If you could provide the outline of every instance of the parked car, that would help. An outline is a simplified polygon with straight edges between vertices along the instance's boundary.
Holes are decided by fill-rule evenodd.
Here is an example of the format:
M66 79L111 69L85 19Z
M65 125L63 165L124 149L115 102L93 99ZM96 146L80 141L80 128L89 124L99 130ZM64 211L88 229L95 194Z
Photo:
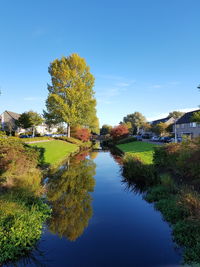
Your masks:
M156 136L153 136L151 139L151 141L155 142L159 142L160 137Z
M134 137L138 140L136 141L142 141L142 136L138 135Z
M21 135L18 137L23 138L28 138L32 136L27 135Z
M168 136L164 138L164 143L170 143L172 138Z
M145 134L141 136L143 137L141 138L146 139L150 139L152 136L149 134Z

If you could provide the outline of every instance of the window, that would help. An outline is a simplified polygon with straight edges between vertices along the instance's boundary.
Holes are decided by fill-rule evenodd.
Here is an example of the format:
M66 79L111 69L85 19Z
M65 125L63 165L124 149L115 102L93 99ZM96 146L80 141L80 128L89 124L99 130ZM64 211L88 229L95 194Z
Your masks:
M185 125L183 124L181 124L181 128L184 128Z
M190 127L197 127L197 123L195 122L191 122L190 125Z

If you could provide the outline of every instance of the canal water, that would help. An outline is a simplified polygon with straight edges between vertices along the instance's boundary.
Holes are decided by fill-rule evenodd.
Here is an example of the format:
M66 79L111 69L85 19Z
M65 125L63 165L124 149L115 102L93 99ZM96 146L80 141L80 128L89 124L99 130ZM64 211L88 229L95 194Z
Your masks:
M181 259L181 254L172 240L171 230L168 224L162 219L162 215L154 209L153 205L146 202L139 193L129 190L121 175L120 166L111 153L103 152L93 152L89 155L82 153L73 158L54 175L49 180L47 186L48 191L47 198L53 209L53 217L45 227L42 237L36 248L29 257L18 262L16 266L42 266L75 267L103 267L154 266L179 266Z

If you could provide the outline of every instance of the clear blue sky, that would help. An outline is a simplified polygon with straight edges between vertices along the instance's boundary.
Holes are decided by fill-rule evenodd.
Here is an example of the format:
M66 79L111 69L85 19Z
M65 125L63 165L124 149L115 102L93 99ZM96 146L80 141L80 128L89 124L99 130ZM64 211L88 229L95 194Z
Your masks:
M149 119L162 117L166 113L175 110L196 108L200 103L200 93L196 88L200 81L200 0L120 0L80 0L62 0L16 0L0 0L0 85L2 92L0 99L0 113L6 109L19 113L30 109L40 112L45 108L45 100L47 96L47 85L49 81L48 66L51 61L62 56L67 56L74 52L85 58L91 69L96 79L95 86L96 96L98 103L97 109L101 124L106 123L113 125L117 124L126 114L140 111Z

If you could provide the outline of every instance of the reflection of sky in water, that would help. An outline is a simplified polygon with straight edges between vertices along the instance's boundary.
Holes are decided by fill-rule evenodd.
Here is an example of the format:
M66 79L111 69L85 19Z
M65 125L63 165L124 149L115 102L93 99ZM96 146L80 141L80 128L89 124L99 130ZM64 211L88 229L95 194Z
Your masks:
M118 266L122 267L133 266L178 266L180 259L179 251L175 249L175 244L172 242L171 231L167 223L164 222L160 213L154 210L154 206L143 200L141 195L128 191L120 175L120 167L111 156L109 152L101 152L93 158L96 165L96 173L95 178L96 182L93 193L89 193L92 197L88 207L92 209L92 216L87 218L88 221L80 236L76 240L71 242L65 237L60 237L55 233L46 230L43 235L42 240L37 247L43 251L45 260L41 258L41 262L47 262L46 266L89 267L95 267ZM35 266L28 263L26 266ZM66 207L67 206L63 206L63 212ZM83 179L86 179L83 173ZM77 222L74 220L75 226ZM85 172L83 167L82 172Z

